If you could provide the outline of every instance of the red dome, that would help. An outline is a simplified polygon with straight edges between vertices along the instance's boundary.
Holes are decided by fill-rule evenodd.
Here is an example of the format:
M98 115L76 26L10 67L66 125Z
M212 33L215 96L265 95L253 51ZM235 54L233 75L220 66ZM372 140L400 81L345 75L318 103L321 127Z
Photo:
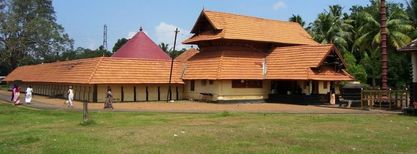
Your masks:
M113 54L112 57L138 58L155 59L171 60L171 58L157 45L142 31L140 31L132 38Z

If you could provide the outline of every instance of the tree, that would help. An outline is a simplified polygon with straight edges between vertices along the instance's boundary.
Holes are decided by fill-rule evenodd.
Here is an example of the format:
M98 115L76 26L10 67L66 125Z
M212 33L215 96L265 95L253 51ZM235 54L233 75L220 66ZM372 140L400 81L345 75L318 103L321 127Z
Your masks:
M406 55L396 53L395 50L404 46L409 43L412 39L409 35L415 30L406 13L400 4L392 3L387 4L387 30L388 40L389 62L388 78L390 86L399 87L406 83L409 77L408 62L409 61ZM375 62L375 60L379 60L379 55L374 53L375 49L379 48L381 35L380 32L380 21L379 23L380 15L379 13L380 1L371 1L371 5L360 8L355 12L358 18L355 22L360 24L357 34L358 37L355 41L353 48L356 48L364 58L364 61L369 61L362 63L367 65L367 70L374 83L378 74L374 70L380 70L380 62Z
M408 16L413 23L414 27L417 27L417 0L407 0L406 3L406 7L407 7L406 9Z
M188 49L183 48L180 50L175 50L174 52L173 48L169 48L169 44L165 43L163 43L163 42L158 45L165 53L167 53L171 58L175 58L187 50Z
M319 14L317 19L312 23L311 28L311 32L314 40L320 43L325 44L333 44L339 49L343 51L343 52L348 50L348 42L351 38L350 28L352 30L351 21L346 18L343 18L342 13L342 7L338 5L332 5L334 6L329 6L329 10Z
M118 39L113 48L112 51L114 53L119 49L127 42L128 42L128 39L124 38L120 38L122 39Z
M8 68L7 73L20 65L25 65L50 57L50 55L56 55L62 52L72 49L73 42L65 32L63 27L56 23L55 13L51 0L1 0L0 9L0 17L1 21L0 26L0 62L2 66L6 66Z
M168 53L170 49L169 48L169 44L163 43L163 42L158 45L164 52Z
M411 24L405 11L398 4L394 4L390 3L392 4L388 4L387 24L387 34L389 39L388 44L389 48L396 49L404 46L412 40L410 36L407 35L415 29ZM381 39L380 30L380 25L379 18L380 20L379 9L380 4L379 1L371 1L371 5L363 9L359 14L361 22L363 23L358 32L360 36L355 42L354 46L363 49L370 48L368 47L375 48L380 45L380 37Z
M294 15L293 13L292 17L289 18L289 21L299 23L303 28L305 25L305 23L300 15Z
M112 55L112 53L104 48L105 47L101 46L100 47L94 50L90 49L86 49L81 47L79 47L75 50L64 52L60 55L58 56L59 58L57 59L63 61L67 60L71 60L89 58L100 57L105 56L103 57L108 57ZM48 61L51 62L55 62L53 61Z

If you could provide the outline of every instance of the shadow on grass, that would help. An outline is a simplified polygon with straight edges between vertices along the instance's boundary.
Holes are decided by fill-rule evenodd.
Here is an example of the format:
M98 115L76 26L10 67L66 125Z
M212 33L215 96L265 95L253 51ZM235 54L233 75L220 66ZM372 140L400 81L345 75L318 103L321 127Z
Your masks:
M83 121L78 124L81 126L90 126L98 124L93 120L85 120L87 121Z

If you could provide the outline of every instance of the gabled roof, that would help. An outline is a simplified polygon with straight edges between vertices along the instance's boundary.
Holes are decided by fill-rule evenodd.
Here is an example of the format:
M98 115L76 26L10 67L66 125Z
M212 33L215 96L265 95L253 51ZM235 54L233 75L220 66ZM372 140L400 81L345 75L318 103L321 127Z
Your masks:
M170 60L171 58L164 51L147 36L143 31L138 31L140 32L136 33L134 37L132 38L113 54L112 57L137 58L155 59Z
M266 78L269 79L282 79L305 80L354 80L354 78L347 73L343 71L336 72L335 69L331 69L326 67L321 68L320 71L313 70L313 68L319 68L322 64L325 58L332 52L336 52L336 54L343 64L344 65L343 59L333 45L299 45L301 46L279 47L273 50L267 57L267 64L268 68Z
M277 43L292 44L307 44L314 45L318 44L311 37L298 23L292 22L273 20L227 13L218 12L203 10L195 24L191 32L195 35L183 42L184 43L189 44L193 44L202 41L221 39L244 40L250 41L265 42ZM209 22L204 24L210 24L215 29L201 32L198 30L202 23L207 20Z
M414 40L410 43L404 47L400 49L398 49L398 51L409 52L417 52L417 39Z
M324 63L326 58L330 53L334 53L341 61L344 66L343 59L333 45L299 45L301 46L279 47L268 53L240 50L220 50L202 51L191 58L187 61L184 74L183 79L187 80L204 79L218 80L227 79L245 79L260 80L264 79L277 80L313 80L336 81L345 81L354 80L353 77L343 70L336 71L334 67L325 66Z
M93 58L77 60L58 62L18 67L6 77L5 81L21 80L25 82L35 82L58 83L68 83L91 84L164 84L169 82L170 60L159 60L149 59L127 58L104 57L97 58ZM172 79L172 83L177 83L182 84L183 82L180 78L181 70L179 68L179 63L175 61Z
M263 71L262 64L264 61L265 54L264 53L248 51L212 51L208 52L201 52L197 54L188 60L185 70L183 79L193 80L191 79L209 79L213 80L224 79L263 79Z
M199 52L197 49L191 48L187 50L175 58L175 61L181 62L185 62L187 61Z

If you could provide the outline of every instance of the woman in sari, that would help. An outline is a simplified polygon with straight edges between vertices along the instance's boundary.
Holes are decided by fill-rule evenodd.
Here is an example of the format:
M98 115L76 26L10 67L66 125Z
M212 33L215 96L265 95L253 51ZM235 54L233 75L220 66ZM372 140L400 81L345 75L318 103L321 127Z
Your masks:
M13 97L13 101L15 105L20 105L20 97L19 99L20 93L20 87L16 85L15 86L12 91L13 91L14 96Z

